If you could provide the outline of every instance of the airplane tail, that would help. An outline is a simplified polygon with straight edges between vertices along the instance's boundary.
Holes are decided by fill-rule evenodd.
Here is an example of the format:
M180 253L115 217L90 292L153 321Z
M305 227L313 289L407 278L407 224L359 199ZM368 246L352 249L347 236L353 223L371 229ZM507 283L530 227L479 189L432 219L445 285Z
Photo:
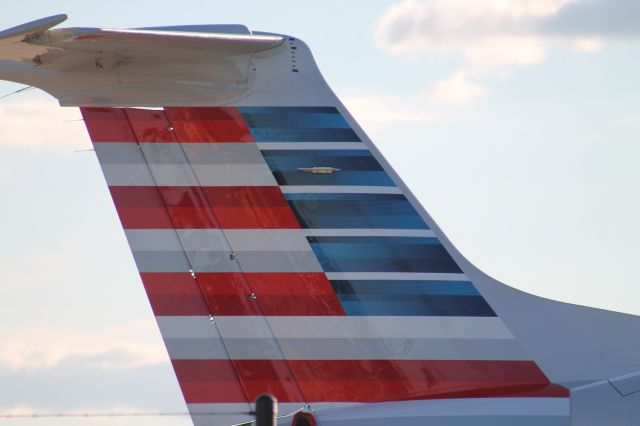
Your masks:
M481 273L456 250L322 79L307 46L295 37L253 32L234 25L232 34L220 34L220 27L199 26L197 30L181 28L126 30L72 29L45 31L25 38L28 49L40 49L37 67L20 62L0 69L0 77L25 80L52 93L64 105L79 105L190 412L196 425L237 423L251 419L243 414L259 394L270 393L278 398L281 413L302 411L282 422L306 421L332 425L388 423L403 424L429 419L435 424L464 424L472 415L476 424L567 424L571 411L569 394L584 414L592 393L624 388L628 395L636 391L635 376L606 381L639 370L638 318L543 299L512 289ZM182 59L166 63L166 49Z

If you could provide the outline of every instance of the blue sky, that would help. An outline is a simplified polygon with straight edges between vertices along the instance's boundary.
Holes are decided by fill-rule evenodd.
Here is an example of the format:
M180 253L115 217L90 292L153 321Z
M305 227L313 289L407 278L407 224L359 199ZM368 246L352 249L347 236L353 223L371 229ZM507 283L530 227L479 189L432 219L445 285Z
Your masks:
M164 5L149 1L126 2L38 1L2 8L1 29L60 12L70 14L65 26L133 27L206 23L244 23L252 29L285 33L304 39L310 46L326 79L457 247L482 270L508 284L533 293L570 302L640 314L638 283L634 270L640 256L640 204L638 200L640 144L640 92L637 75L640 68L640 14L635 0L411 0L354 2L232 1L185 1ZM76 109L60 109L48 95L32 90L0 100L0 190L3 197L0 272L0 412L36 411L139 410L179 411L185 409L94 153L77 151L90 145ZM155 419L148 424L187 425L187 419ZM0 82L0 95L23 86ZM44 424L16 419L5 424ZM119 419L108 424L134 424L133 420Z

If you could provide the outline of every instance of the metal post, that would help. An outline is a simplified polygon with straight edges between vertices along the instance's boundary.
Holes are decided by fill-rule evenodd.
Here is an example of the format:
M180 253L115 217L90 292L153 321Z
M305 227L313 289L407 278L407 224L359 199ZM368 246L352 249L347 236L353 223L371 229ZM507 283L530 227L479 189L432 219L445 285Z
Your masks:
M273 396L269 394L263 394L256 399L255 406L256 426L277 426L277 399Z

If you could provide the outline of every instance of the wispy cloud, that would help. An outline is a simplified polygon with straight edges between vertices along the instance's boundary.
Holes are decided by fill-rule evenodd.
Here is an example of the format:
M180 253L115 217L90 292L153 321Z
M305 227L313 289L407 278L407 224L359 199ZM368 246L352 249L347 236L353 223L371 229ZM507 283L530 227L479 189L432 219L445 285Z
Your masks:
M587 1L565 0L436 0L429 1L407 0L391 7L379 20L376 36L379 45L389 52L415 55L423 52L460 55L468 66L490 68L518 65L528 65L541 62L551 46L558 44L575 47L582 51L594 51L602 45L602 40L611 34L600 29L595 23L604 11L616 6L602 0ZM576 15L583 16L581 30L574 30L572 22ZM621 14L608 14L609 21L625 20ZM629 0L615 0L615 3L631 4ZM584 50L585 40L590 40L588 48ZM636 21L635 27L640 30L640 25ZM595 18L590 21L587 16Z
M461 108L489 93L488 89L469 80L473 75L472 71L465 69L460 69L447 79L438 81L424 89L411 96L395 96L371 94L356 96L347 96L342 99L349 110L362 125L370 130L380 130L386 126L395 125L428 124L455 116L460 112Z
M534 65L544 61L550 49L558 47L584 53L598 52L609 40L640 37L640 3L636 0L406 0L390 7L378 22L375 37L378 45L387 52L415 57L425 53L460 57L460 65L449 78L436 82L431 91L434 100L454 105L464 105L487 94L488 90L478 82L492 77L504 75L504 71L513 67Z
M488 89L480 85L470 81L471 72L466 69L460 69L447 79L436 82L431 91L431 95L434 101L448 105L459 106L465 105L488 94Z
M89 147L89 140L82 121L77 121L82 118L77 108L61 108L55 100L42 97L32 97L27 99L14 99L8 98L0 101L0 148L26 149L33 150L66 150L70 151Z
M155 324L150 320L143 322L87 331L46 326L17 327L9 334L5 334L2 346L0 348L0 366L12 370L24 370L31 371L51 368L65 362L70 362L90 368L99 369L127 369L166 363L168 358L160 339L141 339L141 336L158 336Z

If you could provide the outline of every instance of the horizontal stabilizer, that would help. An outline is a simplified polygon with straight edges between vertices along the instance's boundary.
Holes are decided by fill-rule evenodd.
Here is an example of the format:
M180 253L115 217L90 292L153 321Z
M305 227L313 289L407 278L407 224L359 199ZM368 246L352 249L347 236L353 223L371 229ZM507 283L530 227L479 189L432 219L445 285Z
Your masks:
M143 30L127 30L84 28L77 28L68 30L55 30L37 37L26 39L30 43L69 49L93 51L97 50L126 51L130 53L137 50L161 50L165 56L170 49L189 50L198 50L210 53L225 54L247 54L275 47L282 42L282 36L276 36L231 34L219 34L173 31Z
M220 25L130 29L73 28L50 29L66 19L66 15L56 15L11 28L0 33L0 78L38 87L57 97L62 105L95 104L117 105L126 104L155 105L166 102L180 104L200 98L202 102L230 102L238 99L248 84L250 59L253 54L283 45L284 37L280 35L251 34L246 28L235 25Z

